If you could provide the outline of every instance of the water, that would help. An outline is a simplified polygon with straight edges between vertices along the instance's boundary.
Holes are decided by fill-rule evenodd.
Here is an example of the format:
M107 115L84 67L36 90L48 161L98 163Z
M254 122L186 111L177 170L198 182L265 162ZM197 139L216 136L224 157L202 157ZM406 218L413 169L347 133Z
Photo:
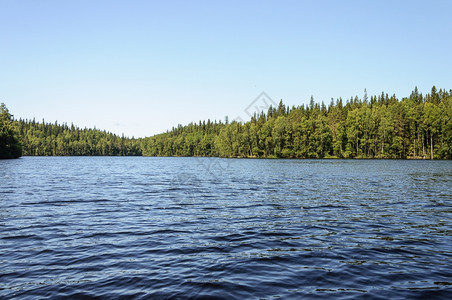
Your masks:
M308 160L258 160L203 158L81 157L25 157L18 160L0 160L0 298L127 298L225 298L229 299L316 298L384 298L452 298L452 161Z

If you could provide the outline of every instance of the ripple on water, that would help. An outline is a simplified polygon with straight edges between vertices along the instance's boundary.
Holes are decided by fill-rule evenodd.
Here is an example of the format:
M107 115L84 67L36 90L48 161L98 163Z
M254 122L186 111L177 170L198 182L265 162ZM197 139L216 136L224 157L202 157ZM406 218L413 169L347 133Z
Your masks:
M428 298L447 299L452 293L452 272L449 268L452 254L451 201L452 162L267 160L227 160L217 168L205 170L209 158L128 158L76 157L54 158L24 157L20 163L8 166L9 173L0 180L0 265L0 298L135 298L203 298L207 299L282 298L369 298L384 299Z

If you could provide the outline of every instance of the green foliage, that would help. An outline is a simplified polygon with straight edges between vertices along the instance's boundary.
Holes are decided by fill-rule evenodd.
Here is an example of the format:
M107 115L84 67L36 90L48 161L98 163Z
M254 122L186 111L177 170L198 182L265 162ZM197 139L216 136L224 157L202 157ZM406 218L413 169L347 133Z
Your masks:
M17 137L15 125L13 121L13 118L6 107L4 103L0 103L0 159L11 158L19 158L22 154L22 150L21 145Z
M438 90L434 87L431 94L422 96L416 88L409 97L401 100L384 93L378 96L371 96L369 101L366 91L362 100L357 97L351 99L344 104L341 98L327 106L316 104L311 96L310 105L289 108L280 102L277 108L269 107L267 114L258 114L245 123L231 122L224 123L211 122L179 126L166 133L143 139L141 145L143 154L154 156L209 156L232 157L295 158L407 158L452 159L452 91Z
M399 99L384 93L368 98L366 92L362 100L357 97L352 98L344 103L342 99L330 103L328 107L323 104L317 104L312 97L308 106L286 107L281 100L277 108L270 107L266 113L255 114L247 123L207 121L177 127L165 133L142 139L119 137L111 133L94 129L81 129L73 125L40 123L20 120L12 122L6 108L2 104L1 133L1 145L3 149L7 139L19 148L7 148L19 150L20 146L14 136L14 132L18 133L23 142L23 155L135 155L158 156L198 156L268 158L381 158L452 159L452 91L438 90L433 86L431 93L424 96L415 89L408 98Z
M39 123L34 120L17 120L15 123L23 143L23 155L36 156L122 156L131 155L129 156L141 155L140 140L125 138L124 136L120 137L111 133L94 129L81 129L73 125L69 126L66 123L61 125L57 123L52 124L43 122Z
M197 124L192 123L186 126L179 125L179 126L166 133L156 135L152 137L140 140L143 155L150 156L217 156L225 154L229 156L232 151L232 145L227 145L232 142L227 140L228 135L232 136L231 129L233 124L238 124L234 122L228 125L221 123L208 121ZM220 132L227 128L229 132ZM231 151L226 151L227 147L231 147ZM221 154L217 151L221 149ZM219 137L221 133L222 138Z

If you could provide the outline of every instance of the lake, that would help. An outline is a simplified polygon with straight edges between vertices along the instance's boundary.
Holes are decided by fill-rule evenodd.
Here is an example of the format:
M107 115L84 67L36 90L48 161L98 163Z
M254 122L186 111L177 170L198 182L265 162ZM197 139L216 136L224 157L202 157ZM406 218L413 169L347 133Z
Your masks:
M239 299L308 298L361 299L452 298L452 161L360 160L277 160L198 158L112 157L24 157L17 160L0 160L0 298L89 298L178 299L193 298Z

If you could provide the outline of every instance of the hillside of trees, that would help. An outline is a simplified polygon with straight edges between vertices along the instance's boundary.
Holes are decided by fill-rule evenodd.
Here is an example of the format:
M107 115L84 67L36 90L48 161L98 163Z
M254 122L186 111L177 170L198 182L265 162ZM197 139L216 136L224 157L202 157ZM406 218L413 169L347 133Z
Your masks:
M239 157L244 158L377 158L452 159L452 90L447 91L433 87L430 93L422 95L416 87L409 97L399 99L384 93L369 98L365 92L363 99L356 97L344 101L340 98L327 104L314 102L312 96L309 105L286 107L281 100L278 107L269 107L266 112L257 113L246 123L235 122L205 121L184 126L180 125L165 133L142 139L127 138L96 129L81 129L73 125L39 122L32 120L13 120L5 106L1 106L0 133L0 154L4 157L18 157L21 150L23 155L65 156L74 155L100 155L191 156Z
M142 155L157 156L210 156L233 157L286 158L381 158L452 159L452 91L438 90L434 86L430 93L424 96L415 89L410 96L400 100L394 95L390 97L386 93L368 98L367 92L362 99L355 97L345 102L341 99L333 101L327 106L323 103L315 103L312 97L309 106L286 107L281 100L278 107L270 107L267 112L256 114L246 123L233 122L229 124L206 122L175 128L168 132L141 140Z
M6 104L1 103L0 106L0 159L4 159L17 158L22 155L22 148L16 133L17 133L13 119L12 115L9 112L5 105Z
M47 123L44 120L40 123L33 120L20 120L15 121L15 126L23 144L23 155L30 156L134 156L141 155L140 142L136 139L131 139L124 136L120 137L114 134L96 129L81 129L71 124L72 125L53 123L55 124Z

